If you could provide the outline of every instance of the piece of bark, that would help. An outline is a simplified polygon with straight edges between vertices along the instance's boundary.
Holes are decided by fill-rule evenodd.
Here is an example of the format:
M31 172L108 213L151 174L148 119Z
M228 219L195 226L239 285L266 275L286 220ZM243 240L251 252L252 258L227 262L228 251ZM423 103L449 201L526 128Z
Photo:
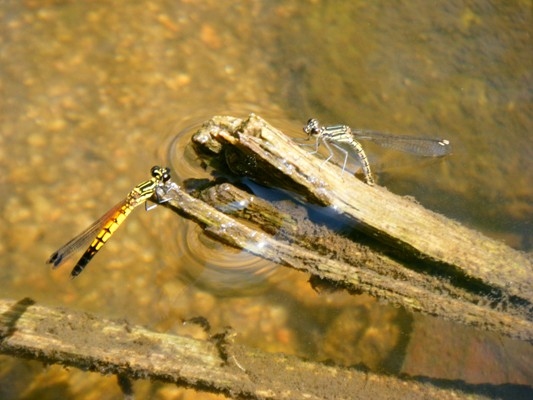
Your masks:
M504 298L515 304L522 304L526 314L530 314L533 306L533 261L526 254L512 249L502 243L484 236L454 221L428 210L408 199L392 194L383 187L366 185L349 174L341 174L339 168L330 163L323 163L296 145L285 135L260 118L252 114L245 120L232 117L214 117L203 126L193 138L195 145L203 150L213 152L225 157L232 170L245 175L263 184L283 188L303 196L309 201L332 209L352 222L355 227L380 240L420 259L433 264L434 268L445 269L450 276L458 276L465 282L469 281L493 291L495 297Z
M99 318L87 313L79 313L36 305L28 298L18 302L0 299L0 353L40 361L46 364L57 364L107 374L116 374L121 380L136 379L153 379L203 391L224 394L233 398L260 399L388 399L392 398L419 399L437 398L442 399L455 399L459 398L480 399L487 398L475 392L486 390L488 385L478 388L474 385L455 384L457 388L452 388L452 382L406 379L304 361L292 356L266 353L231 343L224 333L212 336L212 340L204 341L182 336L157 333L138 326Z

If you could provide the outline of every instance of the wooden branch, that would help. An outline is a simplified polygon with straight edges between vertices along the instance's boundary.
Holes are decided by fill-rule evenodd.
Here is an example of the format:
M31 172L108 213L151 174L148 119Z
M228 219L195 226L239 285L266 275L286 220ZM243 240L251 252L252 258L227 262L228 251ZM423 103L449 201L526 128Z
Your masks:
M522 316L496 310L480 305L466 293L462 297L460 290L435 279L425 278L405 268L400 264L382 255L366 256L361 264L357 265L335 260L311 250L299 246L297 236L293 234L289 243L280 240L260 230L240 222L235 218L219 211L203 201L195 198L180 189L163 205L172 209L181 215L200 224L210 236L228 245L239 248L282 265L306 272L353 292L365 292L411 310L437 316L460 323L477 327L522 340L533 341L533 323ZM229 186L225 184L221 191L230 192ZM289 217L278 216L274 220L282 220ZM261 208L254 199L256 210ZM227 211L227 204L219 205ZM270 210L266 214L274 215L274 211Z
M319 170L317 160L297 147L284 135L253 114L246 121L230 117L215 117L204 125L192 139L199 149L224 157L234 171L243 173L262 183L287 189L300 194L314 202L329 206L338 212L339 217L347 217L358 228L421 259L428 267L420 273L383 255L365 256L372 252L366 251L360 261L346 263L317 253L316 238L306 244L292 235L288 239L290 245L221 213L181 191L173 199L165 204L202 225L211 235L228 244L241 248L281 264L305 271L353 291L364 291L410 309L441 317L524 340L533 341L533 324L531 320L531 260L524 255L430 211L413 202L390 193L383 188L371 187L346 174L341 180L339 171L329 164L322 165ZM283 216L261 230L267 232L282 221L288 221L291 217ZM249 208L249 203L244 208L248 216L258 214ZM298 223L291 223L291 230L297 229ZM265 211L266 215L274 215L272 211ZM223 208L227 213L229 201ZM443 280L438 274L444 274L447 278ZM446 281L450 276L453 284ZM510 264L515 270L508 270Z
M206 123L193 139L198 146L204 146L212 151L215 147L209 142L217 142L232 169L267 185L281 187L304 196L310 201L335 210L352 221L354 226L386 242L420 257L446 266L449 270L480 281L533 304L533 261L524 254L426 209L410 200L393 194L378 186L368 186L349 174L341 174L338 168L330 163L323 163L293 143L288 137L259 117L252 115L246 120L230 117L215 117Z
M468 394L456 389L440 388L430 383L375 374L352 369L338 368L300 360L295 357L276 354L270 354L231 343L225 334L214 335L210 341L203 341L181 336L156 333L141 327L99 318L87 313L79 313L36 305L29 298L20 301L0 300L0 353L41 361L47 364L59 364L107 374L116 374L123 387L129 387L128 378L158 380L204 391L223 394L235 398L258 399L304 399L308 400L329 398L342 399L384 399L395 398L426 399L430 398L449 399L465 398L482 399L486 397L475 394L476 386L461 385ZM439 382L450 388L451 383Z

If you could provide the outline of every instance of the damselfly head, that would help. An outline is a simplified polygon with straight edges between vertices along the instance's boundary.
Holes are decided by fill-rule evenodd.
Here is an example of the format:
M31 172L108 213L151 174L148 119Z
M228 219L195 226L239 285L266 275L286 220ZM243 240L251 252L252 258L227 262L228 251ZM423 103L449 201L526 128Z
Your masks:
M153 178L155 178L160 181L165 182L166 182L171 179L170 173L170 169L165 167L165 168L158 166L153 166L151 170L151 174Z
M320 134L320 128L318 120L317 120L313 118L309 119L306 125L303 129L304 131L308 136L308 138L312 136L316 136Z

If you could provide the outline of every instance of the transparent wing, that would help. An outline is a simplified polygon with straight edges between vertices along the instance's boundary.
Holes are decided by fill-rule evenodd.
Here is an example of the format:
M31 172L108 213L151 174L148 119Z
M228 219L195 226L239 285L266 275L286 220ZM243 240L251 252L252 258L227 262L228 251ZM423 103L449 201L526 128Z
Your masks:
M439 157L447 155L451 153L452 149L451 145L448 140L442 139L428 138L408 136L399 135L395 135L374 131L356 129L358 130L352 130L352 133L357 140L370 140L385 148L389 148L420 156L433 157Z
M127 204L127 200L124 199L113 207L81 233L59 248L56 252L54 252L46 262L51 265L54 269L58 267L83 248L85 250L95 238L97 234L105 225L116 212Z

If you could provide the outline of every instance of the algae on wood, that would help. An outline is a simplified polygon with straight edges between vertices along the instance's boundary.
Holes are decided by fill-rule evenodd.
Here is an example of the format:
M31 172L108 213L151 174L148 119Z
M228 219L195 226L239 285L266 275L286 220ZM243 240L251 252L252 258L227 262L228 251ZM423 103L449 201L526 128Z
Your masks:
M249 226L233 216L227 215L201 200L195 198L180 189L173 194L172 198L163 204L181 215L198 223L208 235L228 245L246 250L251 253L285 266L304 271L352 292L365 292L411 310L443 318L522 340L533 341L533 323L516 310L501 311L479 303L483 301L482 297L434 278L425 276L405 268L402 264L382 254L373 254L371 249L358 248L366 255L357 264L331 259L328 254L319 253L314 249L305 248L298 236L297 232L291 229L284 234L286 238L275 238L258 227ZM242 198L243 194L227 184L222 188L226 198ZM269 208L267 214L274 215L273 210ZM288 217L276 216L276 221ZM262 206L254 205L258 211ZM227 205L218 203L218 207Z

